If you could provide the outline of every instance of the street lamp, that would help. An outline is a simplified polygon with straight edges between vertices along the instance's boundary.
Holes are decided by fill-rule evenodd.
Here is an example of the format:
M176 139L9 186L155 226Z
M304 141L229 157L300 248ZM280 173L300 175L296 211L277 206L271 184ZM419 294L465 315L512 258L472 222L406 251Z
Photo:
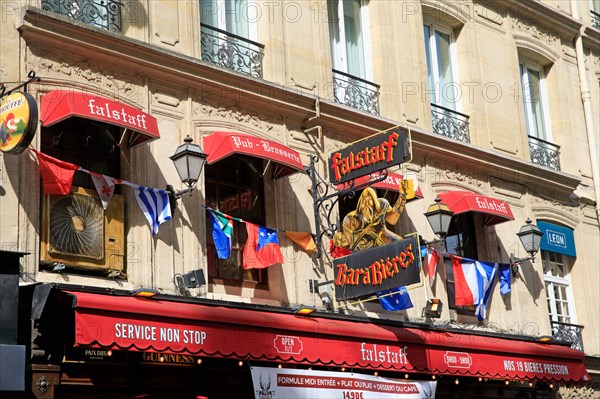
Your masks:
M540 247L541 239L544 234L536 225L532 224L532 221L528 218L525 225L523 225L518 233L516 233L529 256L524 258L516 258L512 253L510 260L513 275L516 275L519 266L522 262L527 261L535 262L535 258L534 258Z
M175 204L175 200L179 199L184 193L189 193L190 197L193 191L193 187L199 178L203 167L206 162L207 154L204 153L199 145L192 143L193 139L187 134L183 144L178 147L175 152L170 158L173 162L176 169L182 182L187 185L187 188L176 192L170 184L166 187L170 195L171 205L174 209Z
M447 205L441 202L442 201L440 197L436 196L434 203L429 206L427 212L423 214L425 215L433 231L438 237L443 238L448 232L451 220L454 214Z

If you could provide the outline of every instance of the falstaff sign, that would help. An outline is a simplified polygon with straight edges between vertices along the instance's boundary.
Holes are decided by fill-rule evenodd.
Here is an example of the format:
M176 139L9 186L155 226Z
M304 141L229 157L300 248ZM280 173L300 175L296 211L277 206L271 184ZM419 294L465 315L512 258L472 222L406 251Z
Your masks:
M375 293L384 290L414 284L420 281L418 262L418 246L416 236L411 238L395 241L389 244L367 249L347 256L334 259L336 299L339 301Z
M334 184L340 184L371 173L383 170L391 166L399 164L408 160L410 156L410 148L408 130L396 126L395 128L382 132L360 141L342 150L332 153L329 159L329 171L330 181Z

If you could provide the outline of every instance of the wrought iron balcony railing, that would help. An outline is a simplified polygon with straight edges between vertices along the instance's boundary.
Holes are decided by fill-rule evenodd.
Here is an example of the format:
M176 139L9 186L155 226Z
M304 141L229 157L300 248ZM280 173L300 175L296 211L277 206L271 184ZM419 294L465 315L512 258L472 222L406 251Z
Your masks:
M532 136L528 136L529 141L530 155L532 163L560 171L560 161L559 157L560 153L560 147L554 144Z
M594 11L595 10L590 10L591 20L592 26L595 28L600 30L600 14Z
M433 132L440 135L456 140L468 143L470 143L469 122L469 116L458 112L435 104L431 104L432 124Z
M43 10L58 13L74 20L113 32L122 33L122 2L111 0L42 0L41 5Z
M262 63L264 55L264 45L214 27L201 23L201 58L205 61L228 69L262 79L263 72Z
M555 321L551 321L552 330L553 338L560 341L567 342L571 343L571 348L576 349L582 351L584 350L583 343L582 334L583 326L580 325L564 323Z
M336 70L332 70L333 74L333 93L335 102L346 105L356 109L368 112L375 115L379 115L380 111L379 104L380 86L376 84L352 75Z

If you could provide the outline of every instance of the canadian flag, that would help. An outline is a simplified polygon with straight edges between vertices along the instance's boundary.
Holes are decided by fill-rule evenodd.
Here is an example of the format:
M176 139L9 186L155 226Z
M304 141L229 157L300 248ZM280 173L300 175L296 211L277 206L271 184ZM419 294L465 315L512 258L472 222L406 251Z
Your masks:
M123 182L119 179L117 179L105 175L93 172L89 172L91 176L95 186L104 208L106 210L108 207L114 192L115 184L120 184Z

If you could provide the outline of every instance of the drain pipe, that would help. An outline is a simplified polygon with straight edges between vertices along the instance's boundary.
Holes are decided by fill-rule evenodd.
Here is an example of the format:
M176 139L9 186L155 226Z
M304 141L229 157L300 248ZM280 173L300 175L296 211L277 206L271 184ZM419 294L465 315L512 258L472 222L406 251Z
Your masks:
M585 62L585 53L583 47L583 40L582 33L585 29L585 26L581 26L575 38L575 46L580 85L582 102L583 104L584 117L587 135L593 182L596 201L596 213L597 219L600 225L600 171L596 149L598 149L595 138L595 132L593 118L593 112L590 88L586 73ZM581 21L578 8L580 1L572 0L570 2L573 19Z

